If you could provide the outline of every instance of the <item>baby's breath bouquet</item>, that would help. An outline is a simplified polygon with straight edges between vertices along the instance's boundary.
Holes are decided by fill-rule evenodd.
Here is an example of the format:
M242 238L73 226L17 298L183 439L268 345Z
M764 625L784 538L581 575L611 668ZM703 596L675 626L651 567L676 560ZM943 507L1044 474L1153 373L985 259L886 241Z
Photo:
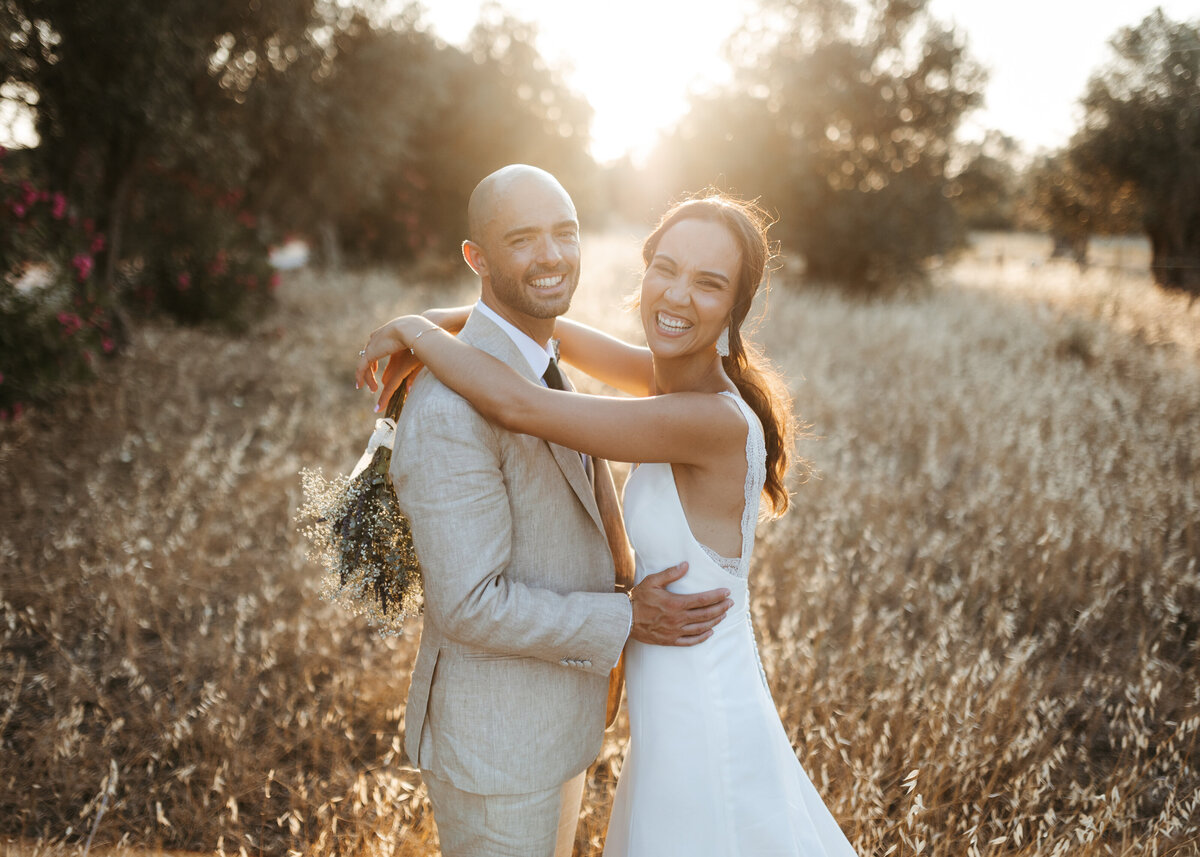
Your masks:
M385 635L401 633L405 619L422 611L422 584L408 520L401 513L388 475L397 416L403 404L406 387L402 384L389 402L385 417L376 421L375 429L365 452L351 473L326 480L321 471L306 468L300 471L304 500L299 512L302 530L309 542L308 558L320 563L325 569L321 595L369 619Z

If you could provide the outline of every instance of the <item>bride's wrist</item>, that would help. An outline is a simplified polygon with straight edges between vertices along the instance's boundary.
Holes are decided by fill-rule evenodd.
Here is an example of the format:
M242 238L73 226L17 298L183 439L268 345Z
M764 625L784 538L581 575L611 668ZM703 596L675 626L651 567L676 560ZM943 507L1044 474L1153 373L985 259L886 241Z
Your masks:
M432 323L427 319L422 316L414 316L407 332L407 346L410 351L415 348L418 340L425 334L431 331L442 329L436 323Z

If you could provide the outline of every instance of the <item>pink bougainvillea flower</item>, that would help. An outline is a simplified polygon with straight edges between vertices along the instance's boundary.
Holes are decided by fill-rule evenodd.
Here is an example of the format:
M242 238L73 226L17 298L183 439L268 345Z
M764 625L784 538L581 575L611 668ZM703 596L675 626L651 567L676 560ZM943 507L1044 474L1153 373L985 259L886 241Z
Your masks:
M209 272L215 276L223 275L228 270L227 257L226 253L224 249L218 251L217 255L209 265Z
M90 251L93 253L100 253L105 247L105 238L103 234L97 233L92 239L90 246Z
M93 259L89 254L80 253L73 258L72 263L76 270L79 281L85 281L92 272L94 265Z
M12 419L14 422L19 420L22 418L24 411L24 405L20 401L13 404Z
M55 193L53 197L51 213L55 220L60 220L65 216L67 208L67 201L65 197L62 193Z
M19 218L23 218L26 212L26 206L20 203L14 202L12 206L12 210L15 215Z
M101 340L102 350L107 354L112 352L115 348L115 341L110 338L106 337Z
M71 337L81 329L83 325L82 319L75 313L61 312L57 314L57 319L61 325L64 338Z
M38 193L35 187L27 180L21 183L20 187L23 201L26 206L32 206L38 199Z
M179 274L177 278L178 290L181 291L187 291L191 285L191 278L189 273L185 272Z

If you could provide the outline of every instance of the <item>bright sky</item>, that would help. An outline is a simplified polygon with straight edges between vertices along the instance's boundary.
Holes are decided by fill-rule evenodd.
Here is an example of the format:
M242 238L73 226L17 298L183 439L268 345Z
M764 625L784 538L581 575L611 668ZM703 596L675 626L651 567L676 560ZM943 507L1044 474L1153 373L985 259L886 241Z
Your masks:
M655 132L670 126L686 112L688 91L729 79L721 47L755 0L721 0L707 4L677 0L606 0L602 3L561 0L501 0L501 5L517 17L538 24L538 48L548 62L567 70L567 83L587 97L594 109L592 154L601 162L617 158L626 151L644 155L653 144ZM956 23L967 36L970 51L990 72L985 105L964 127L964 136L977 137L992 127L1019 139L1029 147L1056 147L1065 143L1077 124L1076 104L1090 75L1107 58L1107 39L1122 26L1137 24L1158 5L1174 20L1200 18L1198 0L930 0L936 17ZM481 0L425 0L427 21L447 42L461 44L477 18Z

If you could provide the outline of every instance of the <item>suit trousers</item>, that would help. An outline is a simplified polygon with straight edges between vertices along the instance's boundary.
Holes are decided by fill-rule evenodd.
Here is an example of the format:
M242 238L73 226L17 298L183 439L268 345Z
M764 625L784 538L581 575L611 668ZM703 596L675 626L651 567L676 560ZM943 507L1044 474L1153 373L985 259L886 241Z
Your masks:
M462 791L426 770L421 770L433 808L443 857L571 857L583 794L586 770L559 786L526 794L480 795Z

